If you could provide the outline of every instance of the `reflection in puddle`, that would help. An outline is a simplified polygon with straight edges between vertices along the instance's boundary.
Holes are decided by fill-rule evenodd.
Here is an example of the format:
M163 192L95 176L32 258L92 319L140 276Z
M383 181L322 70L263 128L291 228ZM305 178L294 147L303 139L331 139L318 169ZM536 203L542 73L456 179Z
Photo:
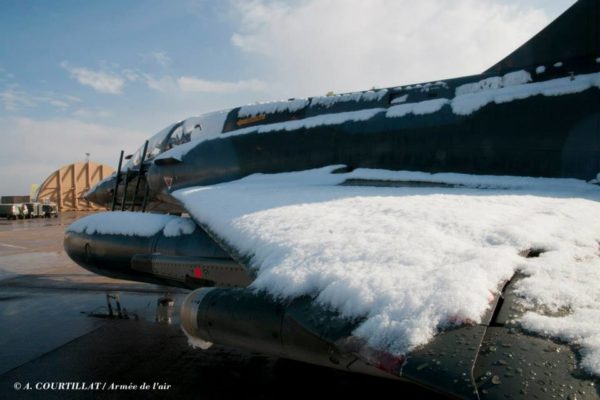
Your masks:
M56 266L64 264L65 256L64 254L57 252L29 252L31 253L20 254L16 254L0 256L0 280L26 274L39 273L52 268Z
M79 292L75 290L52 292L32 289L24 290L15 289L4 290L0 312L0 326L11 327L0 331L0 374L80 337L108 323L134 323L139 320L172 324L179 324L179 314L174 310L178 300L183 298L185 294L171 294L124 292L120 293L114 292L91 291ZM110 312L107 300L107 294L111 302L113 318L108 317ZM122 318L118 318L117 298ZM103 318L88 318L92 316Z
M171 324L172 322L175 305L175 300L168 296L164 296L159 298L157 302L156 317L156 322L164 324Z

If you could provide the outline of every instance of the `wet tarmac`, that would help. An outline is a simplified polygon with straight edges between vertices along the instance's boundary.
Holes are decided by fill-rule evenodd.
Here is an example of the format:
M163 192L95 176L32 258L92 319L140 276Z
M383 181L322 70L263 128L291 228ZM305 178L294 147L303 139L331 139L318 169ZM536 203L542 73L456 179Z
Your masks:
M289 397L322 398L364 398L393 393L395 398L434 398L432 394L412 385L332 370L296 362L253 354L219 346L203 351L191 348L179 327L178 306L187 291L139 283L116 280L95 275L77 266L63 253L62 244L64 228L84 214L64 213L59 218L16 221L0 220L0 399L43 398L79 399L84 398L197 398L204 399L241 398L279 399ZM157 300L166 295L176 301L171 323L157 322ZM117 296L121 311L121 319L117 314Z

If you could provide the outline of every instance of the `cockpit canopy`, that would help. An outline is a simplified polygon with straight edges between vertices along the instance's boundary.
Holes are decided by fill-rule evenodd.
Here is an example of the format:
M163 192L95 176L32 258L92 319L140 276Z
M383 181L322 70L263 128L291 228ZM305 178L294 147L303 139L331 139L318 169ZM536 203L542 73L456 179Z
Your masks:
M199 118L190 118L170 125L152 136L148 141L148 146L146 156L146 161L152 160L158 155L174 147L190 142L193 137L197 137L202 129ZM133 169L137 167L141 162L144 146L142 145L132 156L127 163L123 166L122 170Z

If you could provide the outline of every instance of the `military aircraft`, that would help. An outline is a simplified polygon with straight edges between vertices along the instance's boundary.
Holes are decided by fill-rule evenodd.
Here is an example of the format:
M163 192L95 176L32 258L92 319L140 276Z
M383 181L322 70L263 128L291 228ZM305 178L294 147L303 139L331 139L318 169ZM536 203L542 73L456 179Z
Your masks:
M64 241L69 256L84 268L106 276L193 289L181 309L183 330L200 347L216 343L339 369L412 382L453 397L466 398L558 397L599 398L598 379L576 367L581 356L567 343L525 332L512 322L526 312L519 304L518 284L526 277L518 272L491 294L486 311L477 322L463 320L436 333L433 339L402 354L375 346L356 333L366 317L349 317L312 296L275 296L253 286L258 276L255 258L235 240L224 236L208 216L221 213L217 205L209 203L202 219L181 193L200 191L258 174L293 173L329 167L332 176L340 174L340 185L408 187L457 186L412 175L399 181L351 174L364 169L499 176L570 178L593 182L600 171L600 0L580 0L521 47L480 75L360 92L244 106L183 120L162 130L142 146L117 173L90 190L85 198L116 210L152 210L173 214L190 213L191 219L153 213L109 213L83 218L67 230ZM519 254L524 258L539 257L544 249L528 248Z

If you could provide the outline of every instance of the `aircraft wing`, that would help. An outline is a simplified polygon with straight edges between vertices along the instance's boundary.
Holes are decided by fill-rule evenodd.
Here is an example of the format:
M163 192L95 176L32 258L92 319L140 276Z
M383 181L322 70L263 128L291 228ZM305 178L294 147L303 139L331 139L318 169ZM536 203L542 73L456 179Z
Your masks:
M182 309L183 328L193 341L205 345L214 342L343 369L407 380L456 397L504 398L505 394L520 396L599 396L594 381L600 373L600 326L589 321L600 321L600 207L598 186L575 180L360 170L348 171L341 165L314 170L271 175L257 174L234 182L179 190L171 194L187 209L194 220L255 278L248 289L204 288L191 293Z

